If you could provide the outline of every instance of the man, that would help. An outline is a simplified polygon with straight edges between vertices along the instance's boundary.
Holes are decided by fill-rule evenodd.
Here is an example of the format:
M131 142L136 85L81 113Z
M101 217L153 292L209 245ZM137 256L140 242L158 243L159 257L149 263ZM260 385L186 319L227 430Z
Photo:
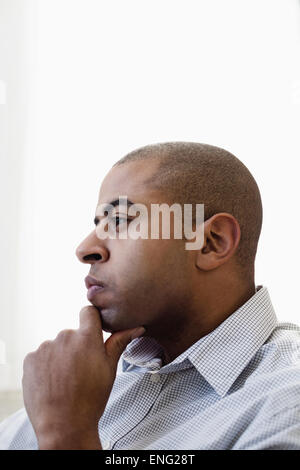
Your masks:
M62 331L55 340L43 343L38 350L26 357L24 363L23 390L25 407L4 421L0 428L1 448L17 449L300 449L300 328L295 324L278 322L266 287L254 285L254 264L262 221L262 208L259 190L253 177L242 162L225 150L204 144L177 142L147 146L130 153L114 165L102 183L97 207L110 203L119 236L100 238L97 230L103 221L101 214L95 217L96 227L78 247L77 254L80 261L90 265L89 277L85 278L91 305L80 311L80 329ZM198 250L186 250L186 238L121 238L120 230L133 224L135 218L118 205L120 195L125 195L130 203L139 203L150 209L151 204L204 204L203 244ZM102 330L113 333L104 344Z

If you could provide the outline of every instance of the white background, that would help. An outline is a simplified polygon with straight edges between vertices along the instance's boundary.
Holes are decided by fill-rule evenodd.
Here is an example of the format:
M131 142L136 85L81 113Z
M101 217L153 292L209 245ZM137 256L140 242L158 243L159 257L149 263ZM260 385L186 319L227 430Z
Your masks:
M202 142L223 147L233 153L244 162L257 180L263 200L264 218L256 265L256 284L267 285L279 320L299 323L299 202L300 34L300 3L296 0L106 0L0 0L0 150L1 154L0 197L1 210L0 337L6 344L6 365L0 366L0 389L17 389L21 387L22 361L27 352L37 348L42 341L53 338L63 328L77 328L79 310L88 303L83 280L90 267L80 264L75 255L76 246L92 229L99 187L104 176L115 161L134 148L151 143L178 140Z

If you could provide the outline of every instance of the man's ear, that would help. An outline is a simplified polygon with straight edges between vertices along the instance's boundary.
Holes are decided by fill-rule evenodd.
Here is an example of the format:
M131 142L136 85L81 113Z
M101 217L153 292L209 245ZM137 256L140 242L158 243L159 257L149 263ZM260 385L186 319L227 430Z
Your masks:
M230 214L225 212L216 214L206 221L204 223L204 240L202 248L196 252L196 264L199 269L206 271L212 270L228 261L234 254L238 246L241 236L241 232L239 224L236 218Z

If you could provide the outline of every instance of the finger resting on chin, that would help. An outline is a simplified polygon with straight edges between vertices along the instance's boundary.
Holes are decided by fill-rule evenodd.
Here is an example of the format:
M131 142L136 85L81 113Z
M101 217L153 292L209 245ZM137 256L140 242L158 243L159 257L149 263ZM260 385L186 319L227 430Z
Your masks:
M85 329L93 331L102 331L102 326L99 312L97 308L93 306L86 306L81 309L80 314L80 322L79 320L80 325L80 329Z

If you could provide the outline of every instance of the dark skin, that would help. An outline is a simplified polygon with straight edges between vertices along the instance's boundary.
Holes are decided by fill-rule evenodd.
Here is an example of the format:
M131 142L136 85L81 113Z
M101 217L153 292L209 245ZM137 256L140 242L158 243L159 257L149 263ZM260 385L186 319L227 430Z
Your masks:
M90 273L93 277L108 282L108 289L93 300L93 305L100 309L103 329L110 332L141 325L146 328L145 336L152 336L164 348L164 363L170 362L200 338L214 329L241 305L255 293L254 280L246 286L239 278L233 257L240 238L240 231L238 223L234 217L226 213L219 213L205 222L205 244L200 251L185 250L185 240L153 240L149 239L127 240L99 240L94 230L77 248L77 255L80 261L91 265ZM147 162L131 162L113 168L104 179L99 195L98 204L112 201L120 195L127 195L129 200L145 204L150 215L150 203L174 203L161 192L145 186L144 182L157 168L158 160ZM102 255L102 260L92 259L85 261L84 256ZM115 212L122 215L125 211Z
M80 313L80 325L78 330L63 330L54 341L46 341L34 352L27 355L24 361L23 388L24 403L41 449L101 449L97 426L106 406L115 379L118 362L122 353L133 338L141 335L153 337L162 347L164 364L169 363L198 340L213 330L255 293L254 278L248 282L241 281L234 256L241 236L238 221L229 213L219 213L204 222L204 244L200 250L185 250L185 239L116 239L100 240L95 229L78 246L76 253L80 261L90 265L90 275L106 284L105 289L91 300L93 304L83 308ZM150 203L172 203L165 194L147 186L144 182L157 168L158 160L131 162L112 168L104 180L100 190L98 204L110 202L125 194L132 202L146 204L150 216ZM102 330L113 333L104 343ZM116 209L115 214L121 216L121 212Z

